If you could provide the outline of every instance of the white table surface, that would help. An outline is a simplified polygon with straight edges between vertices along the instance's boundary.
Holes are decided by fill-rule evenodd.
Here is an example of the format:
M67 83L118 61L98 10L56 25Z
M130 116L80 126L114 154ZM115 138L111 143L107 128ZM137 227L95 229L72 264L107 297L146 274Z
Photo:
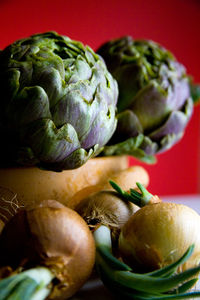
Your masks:
M109 292L107 288L105 288L100 280L94 276L94 278L89 280L81 289L78 293L71 298L73 300L115 300L116 298ZM200 195L185 195L181 196L165 196L161 197L163 201L179 203L184 204L192 208L198 212L200 215ZM200 290L200 279L195 288L196 289Z
M170 196L166 197L166 196L161 197L163 201L172 202L181 203L179 204L184 204L192 208L198 212L200 215L200 195L182 195L178 196Z

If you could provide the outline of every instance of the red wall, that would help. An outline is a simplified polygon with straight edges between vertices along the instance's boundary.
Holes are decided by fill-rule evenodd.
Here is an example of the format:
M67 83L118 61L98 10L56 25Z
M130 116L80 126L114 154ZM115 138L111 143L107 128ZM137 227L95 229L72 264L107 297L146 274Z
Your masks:
M144 1L140 0L97 0L74 1L64 0L36 0L32 1L16 0L0 0L0 48L4 47L15 40L36 33L50 30L54 30L61 34L67 35L73 39L79 40L95 49L106 40L128 34L136 38L145 38L155 40L173 52L179 61L185 65L189 73L193 75L196 81L200 81L199 61L200 43L199 25L200 17L200 1L196 0L148 0ZM167 152L158 156L158 161L156 165L150 166L144 165L150 175L150 183L151 191L161 195L174 194L191 194L200 192L200 188L198 184L200 180L198 156L200 147L200 106L195 108L192 119L181 142ZM138 162L131 158L131 164L138 164Z

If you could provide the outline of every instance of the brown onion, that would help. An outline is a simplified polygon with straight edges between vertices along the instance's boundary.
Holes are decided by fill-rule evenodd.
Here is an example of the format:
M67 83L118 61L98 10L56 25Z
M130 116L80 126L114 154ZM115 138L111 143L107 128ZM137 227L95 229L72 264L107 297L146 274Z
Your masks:
M0 218L0 233L1 233L5 224Z
M113 188L109 182L112 181L121 186L120 187L125 190L129 190L131 186L133 188L137 188L136 182L139 180L143 183L144 186L147 186L149 182L149 178L148 174L145 169L139 166L133 166L115 173L113 173L109 180L107 179L102 186L92 186L82 190L73 197L68 203L68 205L77 211L85 220L89 226L89 227L94 228L100 224L108 226L112 229L113 237L117 234L119 230L122 226L129 218L139 207L125 199L120 194L113 190Z
M105 225L109 227L112 231L112 237L114 241L118 236L121 228L127 221L139 208L139 207L132 203L124 199L115 191L103 190L105 191L100 191L89 196L83 199L75 208L75 209L81 216L86 222L91 229L94 229L100 225Z
M5 266L9 266L14 270L18 268L28 269L39 265L48 267L52 271L56 278L53 282L52 289L48 299L66 299L70 297L83 285L90 275L94 265L95 257L95 248L93 236L84 220L74 211L66 207L56 207L55 202L51 202L50 207L43 206L34 208L27 211L23 210L19 211L5 226L0 237L0 263L1 267Z

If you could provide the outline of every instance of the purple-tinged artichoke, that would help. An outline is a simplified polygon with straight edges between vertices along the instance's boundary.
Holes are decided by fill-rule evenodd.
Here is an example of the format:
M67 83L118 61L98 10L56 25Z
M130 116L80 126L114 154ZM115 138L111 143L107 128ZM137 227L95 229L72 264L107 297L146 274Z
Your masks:
M0 52L0 86L1 92L0 115L0 129L1 139L0 162L1 166L11 166L16 165L31 166L36 165L42 168L57 171L76 168L81 166L90 158L97 155L112 136L116 128L116 104L118 96L118 88L116 82L108 71L103 61L91 48L69 38L53 32L47 32L16 41Z
M157 43L147 40L134 40L129 36L110 41L101 46L97 51L104 59L110 72L117 81L119 86L118 113L118 124L115 133L105 148L103 154L108 155L129 154L147 162L153 162L155 159L154 155L162 152L170 148L181 139L193 111L193 101L191 96L190 83L190 78L186 73L184 66L178 62L171 53Z

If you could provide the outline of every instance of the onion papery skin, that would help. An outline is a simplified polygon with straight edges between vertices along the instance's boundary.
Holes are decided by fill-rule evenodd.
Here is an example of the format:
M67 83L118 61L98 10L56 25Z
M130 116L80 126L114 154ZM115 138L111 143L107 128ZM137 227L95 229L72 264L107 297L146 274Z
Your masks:
M5 226L0 237L0 266L8 265L15 269L21 267L26 269L40 265L48 267L55 274L56 280L53 285L51 293L47 299L67 299L77 292L89 277L93 268L95 260L95 248L93 236L84 220L74 211L66 207L62 208L53 206L55 207L37 207L28 211L24 210L17 213Z
M74 208L81 216L86 222L91 229L95 229L100 225L105 225L112 229L112 236L113 242L118 239L120 230L127 221L139 208L139 207L132 203L122 198L116 191L103 190L92 194L85 198Z
M198 265L200 261L200 217L193 209L181 204L161 202L154 204L145 206L135 213L122 228L119 239L119 252L124 261L138 271L145 272L151 271L162 267L178 260L184 253L190 245L195 244L194 252L188 261L183 264L179 270L179 271L183 271L187 269Z
M0 218L0 234L1 232L2 231L5 224L4 223Z

